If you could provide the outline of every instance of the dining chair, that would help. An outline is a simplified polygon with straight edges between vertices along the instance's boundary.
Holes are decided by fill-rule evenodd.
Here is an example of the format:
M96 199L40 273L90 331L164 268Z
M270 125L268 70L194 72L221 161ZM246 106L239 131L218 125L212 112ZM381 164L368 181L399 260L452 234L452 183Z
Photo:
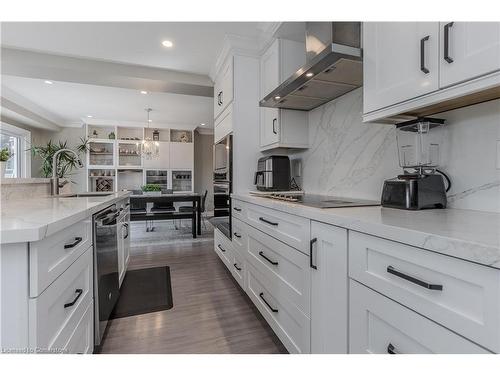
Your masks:
M205 211L206 205L206 200L208 192L208 190L205 190L201 200L201 215L202 223L205 229L207 229L206 223L206 219L204 216L206 213L206 209ZM196 212L196 208L195 208L191 206L180 206L178 210L180 211L178 212Z

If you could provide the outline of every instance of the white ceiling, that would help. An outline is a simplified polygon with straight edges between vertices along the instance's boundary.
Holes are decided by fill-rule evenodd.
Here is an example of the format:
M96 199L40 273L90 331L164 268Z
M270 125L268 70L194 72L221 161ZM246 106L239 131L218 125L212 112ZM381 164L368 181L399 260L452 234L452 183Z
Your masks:
M218 53L221 50L225 34L232 34L245 37L260 37L270 23L260 22L113 22L2 22L1 27L1 41L3 46L40 51L71 56L107 60L125 63L157 67L181 71L208 75ZM162 40L171 40L174 44L173 48L166 48L161 45Z
M167 127L174 126L191 129L195 128L204 122L207 128L213 127L213 98L209 97L184 95L156 92L143 95L137 90L64 82L55 82L51 85L47 84L42 80L22 77L2 76L2 85L50 112L56 114L61 117L67 126L84 122L118 124L134 126L146 124L146 115L145 108L149 107L153 109L150 117L153 121L151 126ZM92 119L87 118L87 115L93 115Z

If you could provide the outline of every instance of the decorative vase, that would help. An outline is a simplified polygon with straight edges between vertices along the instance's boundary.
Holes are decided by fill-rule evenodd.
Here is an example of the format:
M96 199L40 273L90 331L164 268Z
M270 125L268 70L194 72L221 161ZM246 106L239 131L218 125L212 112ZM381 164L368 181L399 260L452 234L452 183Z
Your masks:
M5 177L5 174L7 162L2 161L1 163L0 161L0 177L3 178Z

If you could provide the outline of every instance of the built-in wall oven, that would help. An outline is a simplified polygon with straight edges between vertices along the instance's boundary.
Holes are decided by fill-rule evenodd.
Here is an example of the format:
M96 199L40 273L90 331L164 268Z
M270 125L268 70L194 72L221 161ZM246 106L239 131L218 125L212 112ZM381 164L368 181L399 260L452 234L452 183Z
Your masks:
M213 179L214 183L214 216L222 219L216 221L216 226L223 226L223 229L219 228L226 236L231 237L231 202L230 195L232 191L232 160L233 150L232 135L228 135L214 145L213 155L214 175Z

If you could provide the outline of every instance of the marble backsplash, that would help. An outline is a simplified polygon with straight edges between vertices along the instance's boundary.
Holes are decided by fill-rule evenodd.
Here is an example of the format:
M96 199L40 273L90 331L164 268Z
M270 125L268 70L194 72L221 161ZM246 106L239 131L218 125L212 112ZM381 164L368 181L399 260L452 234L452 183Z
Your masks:
M395 127L388 125L362 123L362 88L352 92L309 112L309 135L310 149L289 156L302 159L302 174L301 183L305 191L310 193L379 200L384 180L393 177L402 172L398 160ZM496 168L497 139L500 139L500 99L440 114L433 116L446 119L446 137L441 158L440 169L449 174L453 184L448 194L449 207L495 212L500 212L500 170Z

